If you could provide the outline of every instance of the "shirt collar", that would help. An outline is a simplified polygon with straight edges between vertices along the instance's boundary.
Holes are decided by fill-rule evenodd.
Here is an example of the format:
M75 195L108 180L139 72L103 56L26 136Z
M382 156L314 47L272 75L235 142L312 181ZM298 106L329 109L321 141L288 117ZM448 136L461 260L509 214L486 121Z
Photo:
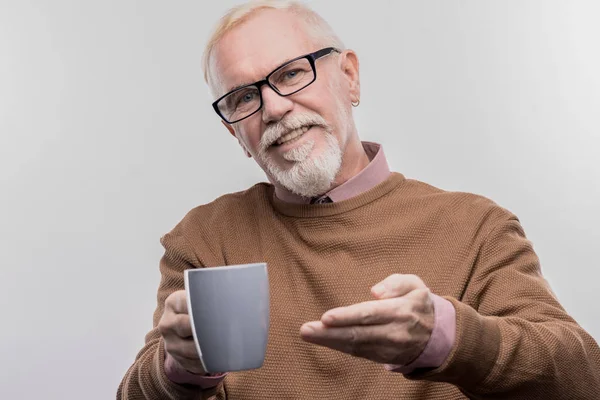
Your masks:
M390 174L390 170L383 150L380 144L371 142L362 142L363 147L370 161L368 165L359 173L347 181L319 197L329 197L333 202L337 202L349 199L371 189L388 178ZM279 185L275 185L275 194L279 199L289 203L304 204L309 204L311 199L295 194Z

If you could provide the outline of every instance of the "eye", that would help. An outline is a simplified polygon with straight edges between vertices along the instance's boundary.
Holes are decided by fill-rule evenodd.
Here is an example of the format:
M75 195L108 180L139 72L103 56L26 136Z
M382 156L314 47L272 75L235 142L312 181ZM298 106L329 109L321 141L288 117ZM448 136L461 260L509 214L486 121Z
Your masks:
M240 93L236 93L233 103L237 107L247 105L247 104L255 102L257 97L257 93L256 90L247 90L243 91L240 91Z
M294 69L296 70L291 70L286 72L284 75L284 79L291 79L296 78L301 71L298 69Z
M255 95L255 93L251 92L247 92L249 93L244 94L242 98L241 97L241 101L247 103L253 100Z

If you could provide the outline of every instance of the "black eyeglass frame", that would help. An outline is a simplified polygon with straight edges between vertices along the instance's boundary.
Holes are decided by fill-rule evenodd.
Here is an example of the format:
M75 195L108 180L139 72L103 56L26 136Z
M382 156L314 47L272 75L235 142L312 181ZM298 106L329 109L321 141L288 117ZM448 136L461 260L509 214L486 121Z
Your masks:
M297 57L284 63L276 68L262 80L237 88L225 94L212 103L213 108L215 111L226 123L231 124L241 121L253 115L262 109L263 105L263 101L261 89L263 85L267 85L279 95L283 97L290 96L306 88L316 81L317 77L317 72L315 64L316 60L332 53L333 52L341 53L341 50L334 47L327 47L312 53ZM304 58L307 59L313 71L313 79L303 87L288 94L283 94L273 85L269 82L269 78L276 72L288 65ZM250 114L237 120L231 121L228 120L223 116L218 107L219 102L231 94L251 86L256 86L258 89L260 104L256 110Z

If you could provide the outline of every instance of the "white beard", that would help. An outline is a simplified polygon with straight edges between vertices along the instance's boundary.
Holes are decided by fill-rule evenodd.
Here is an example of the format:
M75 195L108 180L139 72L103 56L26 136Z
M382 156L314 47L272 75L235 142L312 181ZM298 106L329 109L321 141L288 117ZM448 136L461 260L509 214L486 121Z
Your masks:
M291 168L285 170L281 168L269 157L264 154L263 162L271 176L280 184L287 189L294 193L304 197L315 197L326 193L331 187L341 167L342 159L342 152L337 139L331 132L325 132L326 146L322 153L314 157L310 157L315 145L315 141L311 140L296 148L289 151L283 156L285 159L294 163Z

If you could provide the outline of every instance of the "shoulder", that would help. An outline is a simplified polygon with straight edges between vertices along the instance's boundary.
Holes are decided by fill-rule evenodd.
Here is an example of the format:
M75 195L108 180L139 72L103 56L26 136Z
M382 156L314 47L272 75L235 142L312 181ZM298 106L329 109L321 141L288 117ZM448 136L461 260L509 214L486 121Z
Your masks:
M207 227L215 228L237 219L244 219L254 213L257 208L270 204L268 196L272 193L272 185L265 183L259 183L246 190L232 193L225 194L206 204L200 205L190 210L178 225L185 231L193 230L200 225Z
M438 217L455 222L464 221L471 221L477 224L488 223L494 224L503 221L517 218L512 212L498 204L493 200L485 196L479 194L467 192L445 190L424 182L412 179L406 179L405 186L405 193L409 200L433 213Z
M162 245L177 243L191 248L198 258L214 263L223 262L218 258L220 244L228 242L236 243L235 238L241 235L248 234L249 230L255 229L258 210L264 210L270 207L269 197L272 193L272 185L265 183L259 183L246 190L238 192L226 194L206 204L200 205L190 210L176 226L169 232L162 236L161 241Z

